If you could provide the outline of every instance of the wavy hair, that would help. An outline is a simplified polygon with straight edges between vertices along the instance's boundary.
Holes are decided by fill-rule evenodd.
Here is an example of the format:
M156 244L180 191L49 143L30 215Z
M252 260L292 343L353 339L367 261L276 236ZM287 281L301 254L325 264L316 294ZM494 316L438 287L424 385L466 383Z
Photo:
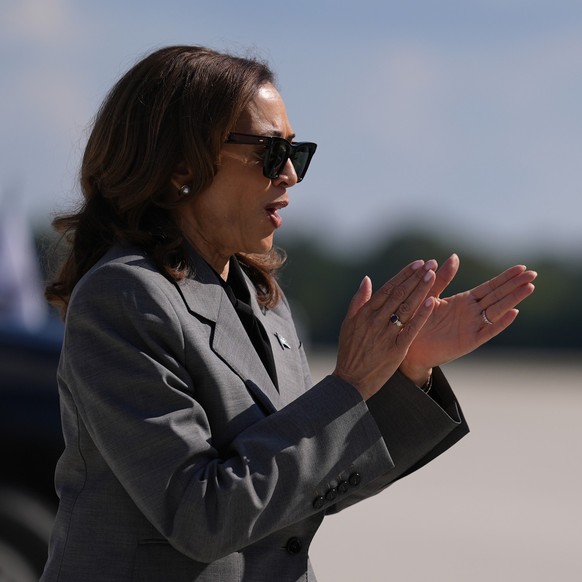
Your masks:
M172 46L155 51L140 61L119 80L105 99L94 121L81 164L80 183L83 199L77 212L57 216L52 223L67 244L64 259L54 280L47 285L45 296L65 316L72 290L83 275L116 243L129 243L141 247L169 279L179 281L191 273L185 238L172 217L174 211L209 186L217 172L221 147L243 111L263 84L274 83L274 75L266 64L257 60L232 56L199 46ZM257 289L259 302L266 307L272 307L280 301L280 291L275 279L276 272L285 260L283 252L275 248L265 255L236 254ZM176 202L172 196L171 176L182 161L195 171L189 194Z

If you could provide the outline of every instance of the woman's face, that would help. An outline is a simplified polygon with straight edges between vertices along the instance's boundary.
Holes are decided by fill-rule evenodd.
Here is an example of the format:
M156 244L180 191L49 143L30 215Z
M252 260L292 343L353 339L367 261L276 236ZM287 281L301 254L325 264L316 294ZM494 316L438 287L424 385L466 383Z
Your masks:
M256 145L224 144L221 154L219 169L210 187L193 198L192 202L183 208L181 218L184 232L200 254L220 273L231 255L237 252L254 253L266 253L272 248L274 231L283 223L278 212L289 204L287 189L296 184L297 178L292 163L288 160L279 178L272 180L263 176L261 154L264 150L264 146ZM263 136L281 136L291 141L293 134L282 98L271 83L261 87L237 123L234 132Z

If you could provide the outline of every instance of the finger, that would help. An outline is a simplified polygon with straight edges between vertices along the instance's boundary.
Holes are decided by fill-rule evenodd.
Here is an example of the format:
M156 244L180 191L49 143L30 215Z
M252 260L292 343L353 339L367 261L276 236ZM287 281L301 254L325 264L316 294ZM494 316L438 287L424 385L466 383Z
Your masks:
M406 349L410 346L418 334L429 318L434 308L436 302L433 296L427 297L418 309L415 315L407 324L398 335L395 342Z
M537 273L533 271L525 271L496 288L484 297L481 301L487 303L493 303L514 292L519 287L529 284L537 277Z
M430 293L433 297L439 297L452 281L458 271L460 262L458 255L455 253L450 256L436 273L436 279Z
M395 309L394 313L403 324L407 324L414 316L417 310L423 301L431 291L434 286L434 280L436 276L433 270L428 270L420 282L412 290L406 299L399 304Z
M371 279L366 275L362 280L358 289L350 302L347 313L346 318L347 319L351 318L358 313L361 308L369 301L372 294L372 284Z
M525 272L526 268L524 265L517 265L512 267L495 277L485 282L471 290L471 293L476 300L480 301L487 295L503 285L507 282Z
M534 271L523 271L514 277L508 280L496 287L492 287L490 292L483 296L478 302L485 308L498 302L508 297L512 297L520 287L526 287L537 277L537 273ZM510 306L512 307L518 303L517 301ZM531 293L531 290L530 293L526 293L525 297Z
M513 323L520 311L516 309L511 309L506 312L497 320L490 324L486 324L478 331L479 345L485 343L503 331Z
M425 262L420 260L412 263L403 269L395 276L385 283L372 297L369 303L370 308L374 310L379 310L385 307L387 303L389 308L395 310L410 294L415 287L426 277L431 278L428 273L435 270L437 266L436 261L432 260Z
M506 312L510 311L518 304L532 294L535 289L534 285L530 283L526 283L521 285L497 301L486 306L485 303L488 298L484 299L479 305L482 305L487 317L490 321L495 322L504 316Z

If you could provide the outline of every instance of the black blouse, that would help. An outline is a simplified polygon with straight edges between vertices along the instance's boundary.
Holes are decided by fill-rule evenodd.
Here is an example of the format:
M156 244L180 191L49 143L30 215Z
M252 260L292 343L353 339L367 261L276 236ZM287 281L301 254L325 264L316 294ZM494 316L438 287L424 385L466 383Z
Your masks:
M275 386L279 390L277 375L272 349L266 330L259 320L254 314L251 307L251 296L241 266L235 256L230 258L229 273L226 283L219 275L219 279L255 349Z

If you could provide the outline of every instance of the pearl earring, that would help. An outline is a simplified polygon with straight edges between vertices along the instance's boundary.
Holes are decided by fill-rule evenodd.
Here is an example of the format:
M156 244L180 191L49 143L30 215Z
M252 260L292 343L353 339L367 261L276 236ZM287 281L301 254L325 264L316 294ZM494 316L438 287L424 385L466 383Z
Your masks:
M187 185L182 185L179 190L179 193L181 197L184 197L189 195L190 193L190 187Z

